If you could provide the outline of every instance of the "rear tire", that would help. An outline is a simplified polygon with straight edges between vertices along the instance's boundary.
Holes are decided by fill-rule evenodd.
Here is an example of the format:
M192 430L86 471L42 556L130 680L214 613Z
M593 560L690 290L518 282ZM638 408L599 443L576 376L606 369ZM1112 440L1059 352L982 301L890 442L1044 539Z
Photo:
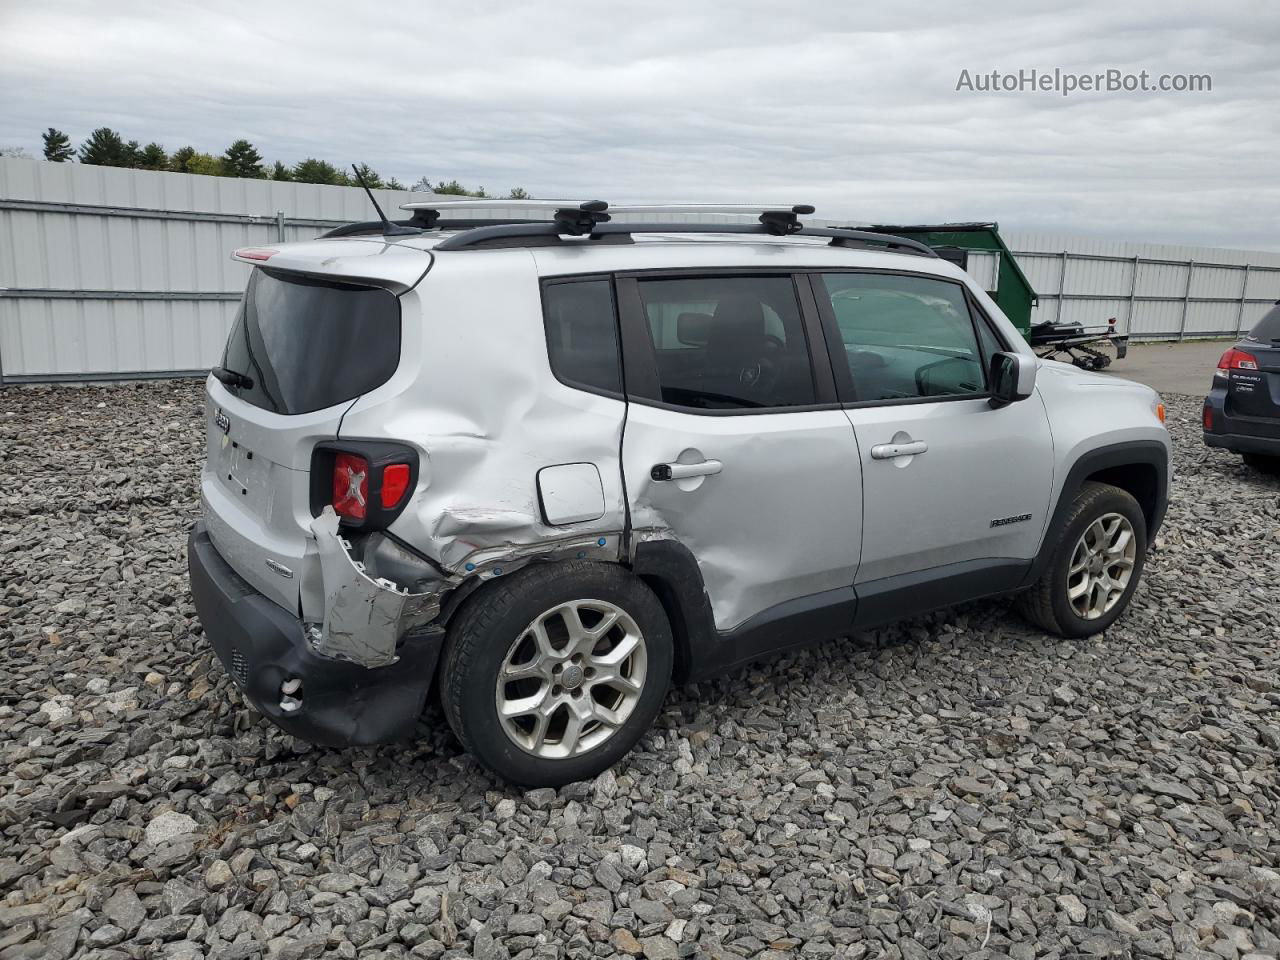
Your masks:
M1280 474L1280 457L1253 453L1243 453L1243 460L1246 465L1261 472L1273 475Z
M1083 485L1059 529L1050 532L1045 548L1053 550L1041 579L1017 597L1017 608L1028 621L1048 632L1070 639L1100 634L1124 613L1141 577L1147 550L1147 534L1144 516L1136 500L1127 492L1114 486L1090 481Z
M456 736L474 757L497 776L523 786L556 786L597 776L622 758L651 726L665 699L674 660L671 629L661 602L646 585L621 566L600 562L572 561L533 565L480 589L467 601L451 622L439 676L444 712Z

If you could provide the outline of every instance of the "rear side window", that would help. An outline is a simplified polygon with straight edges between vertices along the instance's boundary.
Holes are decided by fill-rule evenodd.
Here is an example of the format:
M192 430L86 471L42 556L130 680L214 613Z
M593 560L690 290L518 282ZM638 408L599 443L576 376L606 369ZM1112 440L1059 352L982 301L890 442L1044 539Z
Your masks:
M740 409L788 407L815 403L815 389L807 344L793 282L790 276L769 277L712 277L681 279L641 279L638 284L649 332L653 344L662 402L700 409Z
M227 342L221 366L250 378L253 386L231 388L233 393L250 404L282 414L302 414L352 400L387 381L397 369L400 356L400 303L395 295L384 289L292 277L260 268L254 269Z
M1267 312L1251 330L1246 339L1264 344L1271 344L1280 341L1280 304L1278 304Z
M986 390L983 354L963 290L958 284L926 278L877 274L836 273L822 276L854 387L856 401L887 401L983 394Z
M567 385L593 391L620 395L622 391L615 308L611 282L606 279L547 282L543 289L544 318L550 363L554 374Z

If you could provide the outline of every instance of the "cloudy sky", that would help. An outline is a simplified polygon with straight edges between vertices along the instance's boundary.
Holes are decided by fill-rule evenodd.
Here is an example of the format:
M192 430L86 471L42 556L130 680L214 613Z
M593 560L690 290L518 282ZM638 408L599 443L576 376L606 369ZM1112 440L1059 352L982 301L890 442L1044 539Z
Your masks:
M673 2L376 3L110 0L0 0L0 145L39 155L41 131L52 124L78 142L96 126L110 125L128 138L217 152L245 136L271 161L315 156L339 164L361 160L408 183L425 174L503 192L520 185L535 195L637 200L814 202L822 215L868 221L998 220L1006 229L1043 229L1130 239L1280 250L1280 8L1272 1L1198 3L887 3L688 0ZM1107 71L1212 75L1211 92L957 92L961 75L1057 69L1086 74Z

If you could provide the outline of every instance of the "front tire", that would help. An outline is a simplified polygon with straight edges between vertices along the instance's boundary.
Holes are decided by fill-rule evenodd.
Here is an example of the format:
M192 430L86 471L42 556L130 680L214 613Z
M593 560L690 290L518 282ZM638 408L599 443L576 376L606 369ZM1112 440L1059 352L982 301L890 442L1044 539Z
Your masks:
M468 599L451 624L439 678L445 715L462 745L495 775L524 786L555 786L596 776L622 758L651 726L666 696L673 664L673 642L669 623L660 601L645 584L622 567L601 562L574 561L534 565L488 585Z
M1040 579L1017 599L1019 610L1027 620L1048 632L1071 639L1102 633L1124 613L1138 584L1144 566L1147 549L1147 530L1144 516L1136 500L1128 492L1110 485L1091 481L1084 484L1056 535L1048 565Z

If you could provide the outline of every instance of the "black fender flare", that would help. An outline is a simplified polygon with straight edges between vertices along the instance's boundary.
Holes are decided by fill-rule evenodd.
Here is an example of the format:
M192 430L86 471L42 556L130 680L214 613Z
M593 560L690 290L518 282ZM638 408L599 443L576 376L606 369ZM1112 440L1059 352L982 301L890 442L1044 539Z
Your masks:
M1048 521L1039 551L1022 586L1028 587L1040 578L1049 564L1057 544L1057 535L1069 510L1086 480L1099 474L1137 466L1151 468L1155 475L1155 483L1149 497L1138 497L1146 519L1148 544L1153 542L1167 512L1170 456L1167 446L1158 440L1133 440L1104 446L1084 452L1069 468Z

